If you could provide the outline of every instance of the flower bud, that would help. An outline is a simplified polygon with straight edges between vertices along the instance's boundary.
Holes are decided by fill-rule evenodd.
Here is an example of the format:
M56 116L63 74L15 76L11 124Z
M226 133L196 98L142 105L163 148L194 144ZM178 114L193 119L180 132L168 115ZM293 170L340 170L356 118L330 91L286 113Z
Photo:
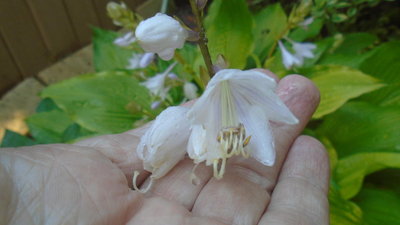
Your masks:
M186 98L190 100L194 99L198 97L197 92L198 89L197 86L190 82L186 82L184 85L184 94Z
M157 13L156 15L141 22L138 26L135 32L135 35L139 43L143 49L147 52L151 52L156 53L164 60L169 60L173 58L175 49L178 48L182 48L187 37L188 37L188 33L181 25L178 21L167 15L161 13Z
M110 2L107 5L107 10L108 16L112 19L114 24L118 26L121 26L127 28L133 28L137 22L134 13L127 7L125 3L121 2L122 3Z

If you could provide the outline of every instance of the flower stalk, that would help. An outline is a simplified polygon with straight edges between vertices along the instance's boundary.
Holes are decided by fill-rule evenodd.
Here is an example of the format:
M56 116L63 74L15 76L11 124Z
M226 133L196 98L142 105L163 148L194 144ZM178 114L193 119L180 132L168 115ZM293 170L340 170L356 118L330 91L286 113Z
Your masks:
M198 8L196 1L197 0L190 0L190 4L192 9L193 14L194 14L197 27L196 30L199 34L199 38L198 43L199 46L206 65L209 76L211 78L213 77L215 73L214 71L212 62L210 54L207 45L207 39L205 34L205 30L203 26L202 19L202 14Z

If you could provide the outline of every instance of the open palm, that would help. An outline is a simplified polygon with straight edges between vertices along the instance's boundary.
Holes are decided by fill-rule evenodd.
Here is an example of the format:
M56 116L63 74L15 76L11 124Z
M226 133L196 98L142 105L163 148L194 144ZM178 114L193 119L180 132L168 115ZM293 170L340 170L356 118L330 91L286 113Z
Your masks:
M194 164L188 159L183 160L165 176L157 181L149 192L143 195L130 189L134 169L142 172L137 182L144 185L149 174L143 171L141 161L137 158L135 148L147 127L116 135L108 135L85 140L73 145L43 145L14 149L0 149L0 224L160 224L170 225L193 224L286 224L314 224L319 225L328 224L328 205L327 198L329 167L326 152L319 142L312 138L299 135L317 106L319 99L318 92L309 80L297 75L286 76L279 83L277 93L301 122L296 125L273 124L277 155L276 164L272 167L263 166L254 159L233 158L229 160L223 180L212 179L212 170L202 165L197 168L196 173L200 179L199 185L193 185L189 179Z

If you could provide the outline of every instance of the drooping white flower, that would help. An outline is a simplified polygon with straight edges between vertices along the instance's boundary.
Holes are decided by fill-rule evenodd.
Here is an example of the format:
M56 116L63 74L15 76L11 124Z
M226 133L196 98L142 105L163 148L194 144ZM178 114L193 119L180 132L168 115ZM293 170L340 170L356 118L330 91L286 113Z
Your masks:
M219 178L223 177L226 160L234 155L242 155L246 157L250 155L265 165L270 166L274 164L275 156L274 141L270 127L269 121L283 122L289 124L295 124L299 121L290 111L280 99L275 92L276 84L275 80L260 72L252 70L248 71L244 71L233 69L227 69L219 71L210 81L204 93L194 104L188 112L188 116L192 124L192 131L189 139L188 148L189 157L193 159L196 164L205 161L207 165L213 165L214 171L214 177Z
M142 138L137 150L138 155L143 161L145 169L152 172L151 181L165 175L183 158L186 151L197 165L202 162L213 166L214 177L219 179L223 176L227 159L235 155L241 155L245 157L252 156L264 165L270 166L274 164L275 158L274 139L270 128L269 121L275 121L290 124L298 123L297 119L275 93L276 84L275 80L258 71L244 71L233 69L220 70L210 81L204 93L190 109L183 107L169 107L158 116L156 120ZM136 180L138 173L134 173L134 189L139 190L136 186Z
M186 39L188 36L188 32L181 25L178 21L171 17L167 15L161 13L157 13L156 15L141 22L136 29L135 34L139 43L143 49L147 52L151 52L156 53L164 60L170 60L174 56L174 52L176 48L182 48Z
M185 82L184 87L184 94L187 99L192 100L198 97L197 93L198 89L197 86L190 82Z
M126 47L130 45L136 41L136 40L135 36L133 32L128 32L122 36L115 39L113 43L117 45L122 47Z
M151 77L145 81L140 84L142 85L149 89L149 90L153 95L158 96L163 100L165 99L167 95L170 88L165 85L165 82L166 78L176 64L176 62L172 64L163 72L152 77Z
M184 107L169 107L160 114L157 117L151 126L142 137L136 150L139 158L143 161L144 169L152 173L151 180L160 178L166 174L183 158L186 153L186 148L190 131L190 124L186 116L188 108ZM146 192L150 188L151 184L143 190L139 190L136 184L137 172L135 172L133 180L134 188L139 191Z
M292 45L295 52L295 54L297 58L313 58L314 56L313 50L316 49L316 45L312 43L304 42L306 43L294 42L293 41Z
M281 41L278 41L278 44L281 51L282 59L284 65L286 69L290 69L291 68L295 65L299 66L302 65L303 61L303 59L289 52L282 43Z

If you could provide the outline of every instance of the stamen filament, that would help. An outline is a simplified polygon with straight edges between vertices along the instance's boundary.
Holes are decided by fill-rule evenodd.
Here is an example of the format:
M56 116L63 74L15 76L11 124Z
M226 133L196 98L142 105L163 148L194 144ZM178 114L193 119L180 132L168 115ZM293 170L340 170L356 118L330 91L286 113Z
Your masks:
M226 158L222 158L222 159L218 159L214 160L213 165L214 177L219 180L220 179L223 177L225 170L226 162ZM219 161L221 160L221 164L219 168L218 169Z
M190 177L190 179L193 185L197 185L196 186L200 184L200 180L196 174L195 171L199 164L195 164L192 170Z

